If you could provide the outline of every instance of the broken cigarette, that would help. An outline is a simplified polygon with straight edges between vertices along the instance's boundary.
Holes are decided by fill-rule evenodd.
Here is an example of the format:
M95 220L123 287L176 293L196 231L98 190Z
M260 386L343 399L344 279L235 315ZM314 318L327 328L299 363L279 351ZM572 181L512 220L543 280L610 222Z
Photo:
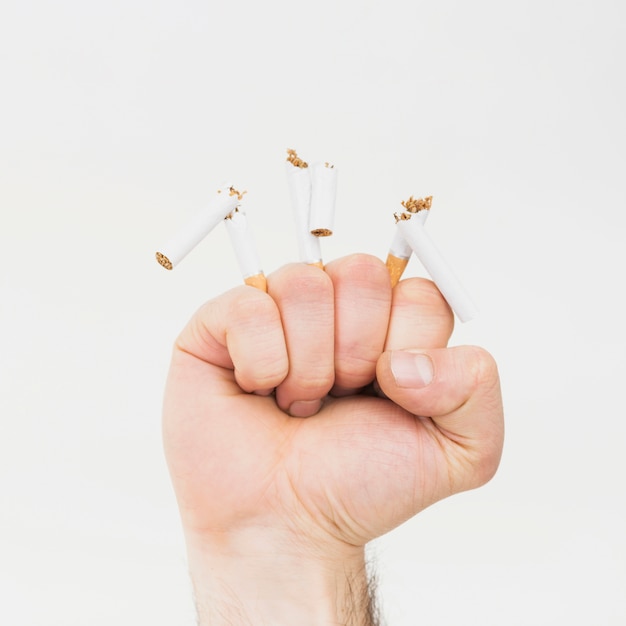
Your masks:
M244 280L246 284L257 288L267 292L267 285L265 276L263 272L254 239L246 215L241 209L238 208L230 214L224 220L234 249L238 264Z
M334 219L337 182L337 171L334 166L328 163L316 163L311 166L311 198L309 224L309 229L312 234L317 237L324 237L332 235Z
M444 297L461 322L466 322L476 317L478 312L471 298L437 248L427 232L424 226L428 212L423 210L412 211L403 203L407 211L395 215L398 228L405 240L419 259Z
M400 229L396 228L392 242L387 256L386 263L390 276L392 289L399 282L412 254L412 249L403 235ZM409 199L401 203L405 210L413 214L420 213L420 218L424 224L429 214L429 211L432 205L432 196L415 200L412 195Z
M166 269L171 270L207 235L229 214L236 209L243 195L238 192L232 187L225 189L219 190L206 207L201 210L156 252L156 260Z
M311 203L312 186L309 168L307 163L299 158L295 150L288 149L287 154L286 171L291 200L296 226L296 233L300 257L303 262L323 267L320 242L318 238L311 234L309 226L309 219Z

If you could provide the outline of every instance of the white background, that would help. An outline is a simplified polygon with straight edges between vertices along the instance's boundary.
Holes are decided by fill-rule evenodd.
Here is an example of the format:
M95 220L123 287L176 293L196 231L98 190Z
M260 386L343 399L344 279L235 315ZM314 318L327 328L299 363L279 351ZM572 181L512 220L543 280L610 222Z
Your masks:
M161 451L160 406L171 342L200 303L241 281L222 225L172 273L159 268L152 255L160 243L192 214L225 178L248 190L248 211L267 273L297 256L283 166L287 146L297 148L304 158L334 161L339 173L335 236L322 244L325 260L360 250L384 257L393 232L392 212L411 194L435 196L427 228L481 308L481 319L457 327L452 342L482 344L496 356L502 372L508 435L500 471L488 486L441 502L379 541L375 547L380 593L390 626L470 624L483 625L626 624L626 461L624 281L626 122L624 3L618 1L436 2L324 0L306 4L299 2L110 0L106 2L2 0L0 20L0 623L22 625L194 624L178 515ZM407 274L423 273L414 259Z

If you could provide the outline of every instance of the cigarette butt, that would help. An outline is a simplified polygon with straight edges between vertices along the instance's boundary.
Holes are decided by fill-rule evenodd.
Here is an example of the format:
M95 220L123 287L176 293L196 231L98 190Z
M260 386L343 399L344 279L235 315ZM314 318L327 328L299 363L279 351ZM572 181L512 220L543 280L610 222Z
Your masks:
M466 322L477 316L478 312L471 298L437 248L424 227L423 220L413 218L420 213L407 219L399 219L397 225L405 239L428 272L442 294L461 322Z
M261 266L259 257L253 236L246 214L240 210L236 210L227 216L224 221L233 246L239 267L245 283L262 289L266 292L265 278Z
M316 163L311 168L311 200L309 222L309 229L312 234L317 237L326 237L332 235L333 231L337 181L337 170L330 163Z
M386 261L386 265L390 274L391 286L394 287L400 280L407 266L413 251L400 229L396 228ZM412 219L417 220L424 224L429 215L432 204L432 195L423 199L414 199L412 195L407 201L400 202L407 212L400 215L396 214L396 221L403 219Z
M390 276L392 288L395 287L400 280L404 271L408 265L409 258L400 258L390 253L389 253L386 260L386 265Z
M322 260L321 249L319 239L311 234L309 228L309 220L311 201L311 178L310 169L307 164L298 157L294 150L288 150L288 158L286 164L286 173L295 224L300 260L308 264L321 264Z
M325 269L324 264L320 261L316 262L314 262L309 264L317 267L323 270Z
M216 194L205 207L201 210L158 250L155 255L159 264L169 270L173 269L184 257L230 213L235 210L240 200L241 194L224 190Z
M262 291L267 292L267 281L265 275L262 273L260 273L244 278L244 282L245 284L256 288Z

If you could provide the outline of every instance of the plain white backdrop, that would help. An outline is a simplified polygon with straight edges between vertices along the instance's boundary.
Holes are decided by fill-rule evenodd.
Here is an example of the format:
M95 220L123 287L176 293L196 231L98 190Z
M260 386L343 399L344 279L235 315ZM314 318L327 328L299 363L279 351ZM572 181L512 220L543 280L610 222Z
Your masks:
M626 11L621 1L431 2L348 0L301 2L111 0L107 2L2 0L0 20L0 622L14 626L150 625L194 624L194 614L177 511L161 450L160 408L171 343L199 304L241 281L225 231L218 227L174 272L165 272L152 258L158 245L202 204L225 178L248 190L247 207L266 272L298 258L284 172L285 148L294 147L308 160L331 160L339 170L335 236L322 244L326 261L358 250L384 257L393 232L392 214L409 194L435 196L428 229L480 307L481 318L456 328L452 342L484 345L500 362L508 433L500 472L486 487L440 502L376 543L373 549L383 606L390 626L626 624L626 492L625 329ZM414 259L406 274L424 273Z

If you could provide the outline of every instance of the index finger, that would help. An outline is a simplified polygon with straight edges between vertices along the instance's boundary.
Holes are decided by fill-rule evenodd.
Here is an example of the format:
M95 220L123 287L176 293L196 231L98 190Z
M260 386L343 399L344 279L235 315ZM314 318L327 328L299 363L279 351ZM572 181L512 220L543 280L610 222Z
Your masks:
M233 371L235 381L244 392L271 390L282 382L287 374L288 368L287 352L280 313L273 299L267 294L255 288L243 285L235 288L203 305L191 319L176 341L173 362L174 367L183 358L191 357L217 367Z

